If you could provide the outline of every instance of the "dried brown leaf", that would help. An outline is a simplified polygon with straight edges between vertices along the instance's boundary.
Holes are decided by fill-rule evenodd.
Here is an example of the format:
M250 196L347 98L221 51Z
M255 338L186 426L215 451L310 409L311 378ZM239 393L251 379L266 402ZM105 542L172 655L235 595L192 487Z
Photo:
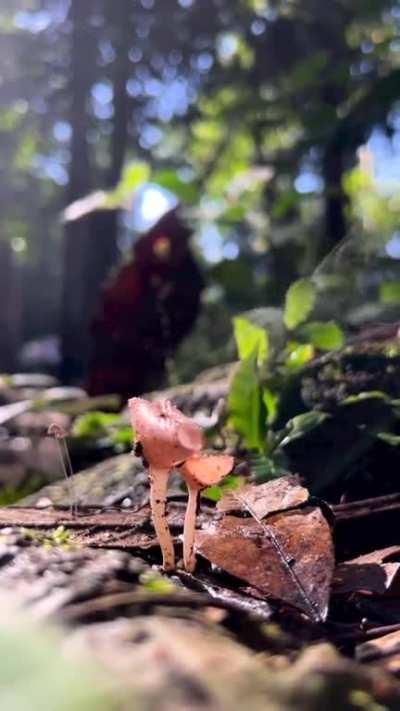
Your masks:
M262 519L267 515L274 512L281 511L298 506L308 500L309 496L308 490L300 485L297 477L292 474L258 486L249 484L232 491L226 492L218 503L217 508L222 511L227 512L249 510L249 506L256 517Z
M397 675L400 673L400 631L398 630L375 639L358 645L356 652L356 658L363 663L374 662L374 665L378 663L380 668Z
M320 509L316 507L272 515L267 524L252 519L245 519L228 516L219 521L209 524L206 529L198 532L196 536L196 551L227 572L245 581L262 592L264 596L290 604L301 610L316 621L325 619L327 614L331 581L334 567L334 555L330 527Z
M356 592L369 594L382 595L388 594L395 595L400 594L400 546L392 546L387 548L371 552L341 564L336 567L333 582L333 593L338 594L344 594Z

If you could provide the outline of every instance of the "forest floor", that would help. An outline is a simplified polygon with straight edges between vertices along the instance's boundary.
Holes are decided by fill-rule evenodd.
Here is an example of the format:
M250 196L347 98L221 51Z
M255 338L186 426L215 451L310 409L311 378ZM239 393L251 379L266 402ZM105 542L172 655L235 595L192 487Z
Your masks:
M273 711L327 709L400 709L400 491L331 504L311 496L303 482L291 474L257 486L247 482L239 491L227 493L216 503L202 498L197 520L196 547L198 558L195 573L187 573L180 567L169 575L162 573L160 550L152 527L147 474L140 459L129 453L111 455L106 447L96 462L74 476L72 493L79 508L71 512L71 482L58 480L0 510L0 626L9 662L0 674L0 700L6 709L75 709L178 709L267 709ZM217 400L226 394L226 377L168 392L190 414L209 412ZM36 450L55 411L14 415L11 439L23 451L23 440L37 436ZM181 556L186 495L173 479L168 498L168 521L173 537L178 561ZM0 471L18 470L18 460L4 450ZM18 399L3 406L3 426L9 424L4 408L30 400L20 391Z

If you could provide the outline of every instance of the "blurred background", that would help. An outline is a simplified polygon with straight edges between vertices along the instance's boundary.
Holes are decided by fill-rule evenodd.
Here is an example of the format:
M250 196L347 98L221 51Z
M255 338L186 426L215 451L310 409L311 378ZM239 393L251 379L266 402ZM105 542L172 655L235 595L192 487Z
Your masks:
M231 0L1 0L0 19L0 372L44 371L58 376L65 383L84 384L91 394L117 392L124 396L163 385L189 381L202 369L234 360L231 317L239 312L279 307L291 282L308 275L319 283L319 318L334 317L351 331L373 320L396 316L400 299L400 1L389 0Z

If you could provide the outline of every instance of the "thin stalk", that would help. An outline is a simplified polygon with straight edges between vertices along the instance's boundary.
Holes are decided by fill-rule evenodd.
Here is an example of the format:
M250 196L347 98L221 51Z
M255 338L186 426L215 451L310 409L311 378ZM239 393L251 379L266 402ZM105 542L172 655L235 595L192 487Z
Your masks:
M169 469L157 469L151 466L149 470L150 484L150 503L152 514L154 527L160 544L163 558L163 567L165 571L170 571L175 569L175 555L173 543L166 517L166 499L169 474Z
M66 430L56 423L52 423L48 428L47 435L56 439L58 446L57 447L63 473L66 480L69 493L70 503L70 513L73 517L77 512L77 504L73 482L73 470L66 439L67 434Z
M198 497L198 489L188 485L188 502L186 511L184 524L183 545L184 568L188 572L194 572L196 561L194 550L194 543L195 527L197 507Z
M74 475L71 461L66 441L64 437L57 438L59 455L63 473L67 483L70 501L70 512L73 517L77 512L77 504L75 494L75 488L73 482L73 477Z

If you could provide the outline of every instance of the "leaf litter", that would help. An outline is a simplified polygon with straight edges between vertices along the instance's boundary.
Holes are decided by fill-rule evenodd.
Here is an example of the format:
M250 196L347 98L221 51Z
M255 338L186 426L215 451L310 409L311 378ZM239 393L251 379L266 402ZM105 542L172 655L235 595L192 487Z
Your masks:
M271 516L267 522L255 517L245 519L227 516L220 521L209 524L207 528L196 535L196 547L198 552L212 563L254 587L266 597L294 606L306 614L315 622L321 622L327 618L331 582L334 566L333 544L329 525L318 506L305 509L288 511Z
M396 632L380 625L379 619L372 613L366 621L361 621L356 594L363 589L358 577L366 566L383 567L387 581L392 573L390 592L399 595L394 585L397 578L398 547L394 545L339 563L335 570L333 530L324 506L315 505L296 477L289 476L258 486L249 484L224 496L216 509L202 502L197 522L196 547L201 560L194 574L177 573L173 580L198 593L192 596L173 591L161 601L160 595L153 594L154 605L182 614L188 608L204 610L201 614L214 618L213 605L226 620L221 623L241 636L247 646L264 649L269 634L260 631L257 637L255 619L273 631L274 620L295 635L286 638L283 656L298 648L299 640L354 638L356 657L362 644L375 641L368 638L370 631L377 638ZM104 548L125 550L150 563L159 562L159 547L152 527L150 510L145 497L131 510L115 507L80 505L78 516L71 516L66 508L11 507L0 510L0 529L16 526L48 534L61 525L70 535L70 544L79 551ZM53 598L55 605L68 606L68 611L57 616L66 621L97 620L99 615L110 616L114 610L122 614L150 614L152 602L147 603L143 594L131 593L125 582L106 586L100 598L96 594L96 584L86 589L81 582L71 596L66 592ZM176 495L168 500L168 520L178 557L180 553L180 535L183 529L184 503ZM397 646L382 650L378 644L372 655L363 658L366 664L380 665L395 674ZM354 523L358 525L359 506L355 504L342 505L333 508L338 523L354 514ZM362 595L363 600L381 600L385 587L370 586L369 596ZM294 629L285 610L298 615ZM347 588L340 591L338 580L347 575ZM72 603L83 595L86 600L81 604ZM311 632L305 633L304 622L308 624ZM118 573L125 581L127 573ZM43 570L46 563L37 563ZM328 617L330 598L332 610ZM393 657L392 665L386 660Z
M359 593L381 595L389 594L399 596L400 592L400 546L392 546L365 554L337 566L333 582L333 594Z
M288 475L264 484L256 486L250 484L242 486L240 490L228 491L226 492L217 504L217 509L224 512L247 511L258 519L264 518L267 514L295 507L306 502L309 497L309 492L305 487L301 486L297 477L293 475Z

